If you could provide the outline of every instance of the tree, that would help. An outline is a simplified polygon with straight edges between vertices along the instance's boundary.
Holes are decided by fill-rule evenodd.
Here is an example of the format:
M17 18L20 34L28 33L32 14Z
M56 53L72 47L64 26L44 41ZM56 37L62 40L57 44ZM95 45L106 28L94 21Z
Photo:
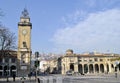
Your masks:
M10 32L11 31L7 28L0 25L0 56L5 57L9 60L9 56L12 54L9 52L13 52L11 51L16 48L16 43L15 45L16 39L16 37L14 33ZM9 61L7 64L7 69L9 69ZM7 74L7 83L8 81L8 72Z
M8 50L12 50L16 48L16 43L15 45L16 39L16 38L15 34L11 32L8 28L1 26L0 27L0 49L1 51Z

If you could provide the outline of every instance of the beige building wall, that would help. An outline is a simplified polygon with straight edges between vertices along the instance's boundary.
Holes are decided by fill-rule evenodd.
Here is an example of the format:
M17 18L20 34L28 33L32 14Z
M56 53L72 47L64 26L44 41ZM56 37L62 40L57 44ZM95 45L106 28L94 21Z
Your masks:
M112 61L111 61L113 58L120 57L120 55L114 54L102 54L98 53L88 54L75 54L74 55L73 50L70 50L70 49L66 51L66 53L62 58L61 62L62 64L61 63L62 71L61 69L62 74L66 74L67 71L72 70L73 72L77 72L83 74L100 74L105 73L103 74L114 73L115 71L115 66L116 68L115 61L116 60ZM118 60L119 64L118 65L118 69L119 71L117 72L120 72L120 60Z
M57 60L55 59L51 59L53 60L48 60L48 66L50 69L50 73L51 73L55 70L53 69L57 69Z

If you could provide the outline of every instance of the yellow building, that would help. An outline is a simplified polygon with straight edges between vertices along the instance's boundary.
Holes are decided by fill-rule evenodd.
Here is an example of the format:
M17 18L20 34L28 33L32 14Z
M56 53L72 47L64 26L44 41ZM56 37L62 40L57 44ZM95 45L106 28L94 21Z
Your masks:
M66 74L67 71L72 70L74 72L80 73L83 74L97 74L106 73L104 74L110 73L114 73L116 68L118 71L119 73L120 71L120 61L119 59L116 63L116 60L113 60L111 59L118 58L120 57L120 55L116 54L107 54L97 53L93 53L77 54L73 53L73 50L69 49L70 50L67 50L65 55L61 58L61 68L62 66L61 70L62 74Z
M26 75L26 74L30 72L30 65L31 51L31 35L32 23L30 22L30 18L27 10L25 8L23 12L22 11L22 16L20 18L20 22L18 24L18 56L17 54L18 62L18 66L19 64L18 69L19 72L17 73L21 74L21 73Z
M53 74L57 73L57 66L58 68L57 63L58 62L57 59L51 59L53 60L48 60L48 66L50 70L49 72L51 73L55 73Z

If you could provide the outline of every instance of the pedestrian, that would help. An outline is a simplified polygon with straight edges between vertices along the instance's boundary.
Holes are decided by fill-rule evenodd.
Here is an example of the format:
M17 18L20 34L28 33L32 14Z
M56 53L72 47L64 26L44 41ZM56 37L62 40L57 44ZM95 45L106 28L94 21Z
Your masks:
M40 83L40 79L38 77L37 80L38 78L38 83Z
M28 75L29 79L31 76L30 72Z
M15 79L16 75L14 73L13 75L13 81L15 81Z

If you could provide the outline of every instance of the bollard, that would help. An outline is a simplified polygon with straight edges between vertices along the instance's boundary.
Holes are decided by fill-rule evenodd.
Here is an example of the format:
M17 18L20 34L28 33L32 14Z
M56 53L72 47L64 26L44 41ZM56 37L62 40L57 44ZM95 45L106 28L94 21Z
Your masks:
M40 79L40 83L43 83L43 79Z
M62 83L62 77L56 77L56 83Z
M117 71L115 74L115 78L117 78Z
M24 83L25 78L23 76L21 79L22 83Z
M56 79L54 77L53 82L54 83L56 83Z
M48 81L49 79L49 83L53 83L53 77L51 76L49 76Z

